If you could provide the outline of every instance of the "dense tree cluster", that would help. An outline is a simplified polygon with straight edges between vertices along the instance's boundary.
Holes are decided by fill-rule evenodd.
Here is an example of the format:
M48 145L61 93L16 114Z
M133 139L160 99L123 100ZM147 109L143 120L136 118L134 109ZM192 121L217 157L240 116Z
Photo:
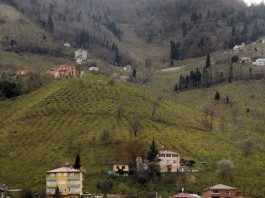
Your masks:
M59 40L66 40L79 46L85 43L90 43L90 46L98 45L103 48L93 48L99 55L108 60L119 59L119 55L115 57L111 56L111 47L107 44L115 42L117 46L123 45L121 38L123 34L123 27L119 24L124 24L131 25L137 36L147 42L151 42L159 40L164 40L168 42L166 38L175 38L170 44L171 51L170 58L174 60L195 56L204 55L215 50L231 47L243 41L248 42L255 40L265 33L265 8L264 4L248 7L241 1L235 0L228 1L224 0L211 1L201 0L196 1L192 0L169 0L165 1L157 0L146 0L132 1L128 0L116 1L112 0L107 2L103 1L87 0L72 1L64 0L59 1L43 0L28 0L23 1L17 0L0 0L0 2L5 2L10 4L21 11L36 23L52 32ZM133 59L129 54L120 50L119 54L123 60L130 58ZM119 43L113 37L118 38ZM85 34L82 33L83 29Z

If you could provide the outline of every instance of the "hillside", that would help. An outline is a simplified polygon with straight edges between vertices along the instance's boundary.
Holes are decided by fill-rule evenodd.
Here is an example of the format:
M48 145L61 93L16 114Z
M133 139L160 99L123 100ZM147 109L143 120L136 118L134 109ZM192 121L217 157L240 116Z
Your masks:
M7 49L12 50L12 48L15 50L25 52L33 52L43 54L51 53L51 52L59 50L59 46L54 39L51 34L34 24L31 20L26 17L20 12L14 8L8 5L4 4L0 4L0 42L6 50Z
M59 2L55 2L51 0L38 0L33 4L28 0L21 1L17 0L10 1L2 0L2 2L7 2L18 10L22 12L36 24L40 27L50 31L56 38L59 42L69 42L74 46L78 47L82 46L89 49L102 58L110 62L116 62L119 64L125 64L130 63L138 66L144 64L146 59L150 59L158 64L162 64L169 61L170 58L177 59L204 55L208 52L225 49L243 41L248 42L255 40L264 34L264 5L248 7L241 1L237 0L200 0L195 2L191 0L184 1L180 0L168 0L164 1L156 0L138 0L134 1L126 0L117 0L105 1L101 0L77 1L69 1L63 0ZM178 57L170 57L171 40L177 44ZM113 43L118 47L118 51L113 51Z
M177 150L183 157L195 160L200 172L188 176L186 186L188 191L200 193L201 189L212 182L223 181L217 178L216 167L216 162L222 159L230 159L234 164L234 176L233 185L237 185L239 192L255 197L265 194L261 189L264 184L264 154L260 150L264 142L264 135L260 133L254 133L250 136L256 141L253 153L246 159L241 154L241 142L250 132L245 134L230 125L226 133L222 135L218 127L212 132L205 131L201 123L202 113L185 106L165 100L159 108L154 118L151 118L154 97L140 89L131 87L117 82L112 86L105 78L91 76L83 80L77 79L57 81L30 94L10 100L0 102L0 120L1 124L0 133L0 163L1 169L0 180L13 187L33 188L33 190L39 192L44 189L45 179L45 171L63 165L67 162L72 163L76 153L80 152L82 163L86 170L85 191L96 192L96 183L106 177L103 173L111 168L110 164L127 159L124 147L133 136L129 131L129 121L138 119L142 127L139 137L148 144L154 138L160 146ZM129 180L119 180L117 177L114 181L114 192L119 192L118 184L122 182L130 187L131 191L143 193L148 187L141 187ZM165 195L181 190L169 183L157 188ZM117 119L117 108L121 104L125 113L118 125ZM105 142L100 138L103 130L107 130L111 137ZM245 177L245 175L255 175L255 178ZM200 164L205 161L207 165ZM179 185L183 185L179 179Z

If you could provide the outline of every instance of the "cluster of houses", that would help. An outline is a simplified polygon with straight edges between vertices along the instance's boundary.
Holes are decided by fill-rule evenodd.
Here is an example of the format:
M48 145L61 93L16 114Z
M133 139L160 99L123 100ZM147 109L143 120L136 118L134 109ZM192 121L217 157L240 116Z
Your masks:
M57 169L46 171L46 194L48 198L62 197L69 198L77 198L81 197L85 198L96 197L89 193L83 193L83 169L75 169L71 167L62 167ZM212 185L203 190L202 196L182 192L173 196L170 196L170 198L241 198L236 196L236 188L231 187L221 184L216 185ZM168 150L160 150L158 156L159 160L160 172L163 173L175 173L186 170L185 169L181 169L182 165L181 164L180 156L177 152ZM115 176L129 176L130 170L129 165L115 164L117 165L113 165L113 172ZM148 168L148 162L139 157L136 159L137 167L137 171L140 167L140 166Z

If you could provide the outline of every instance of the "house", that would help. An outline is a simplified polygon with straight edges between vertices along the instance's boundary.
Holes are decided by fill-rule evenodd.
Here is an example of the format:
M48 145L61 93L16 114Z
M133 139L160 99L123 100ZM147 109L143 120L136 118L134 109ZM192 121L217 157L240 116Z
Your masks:
M18 69L16 72L16 76L25 76L31 73L31 71L30 70L26 70Z
M242 57L240 61L242 63L251 63L252 62L251 57Z
M99 68L95 67L90 67L89 70L91 72L99 72Z
M203 198L236 198L236 188L235 188L221 184L219 184L206 188L203 192Z
M173 172L178 172L180 165L180 155L177 153L173 151L167 150L160 150L159 152L158 159L159 157L160 172L164 173Z
M57 169L51 170L46 172L46 192L47 198L51 198L58 197L58 193L60 197L67 198L78 198L82 196L83 194L82 189L83 191L83 174L81 170L74 169L70 167L62 167Z
M191 194L185 193L181 192L183 193L180 193L171 197L172 198L197 198L199 197Z
M71 44L69 43L64 43L64 47L70 48L71 46Z
M82 58L77 58L76 61L77 64L82 64L83 62Z
M258 66L265 66L265 58L258 58L254 63L253 61L253 65Z
M88 57L88 52L86 50L82 49L77 49L79 50L75 51L75 59L81 59L82 61L86 61Z
M132 68L132 66L131 65L127 65L123 67L123 70L129 72L131 72Z
M243 41L240 45L236 45L233 47L233 51L236 52L243 51L245 49L246 45Z
M69 66L65 64L63 65L57 66L52 69L52 72L55 78L73 77L77 76L76 75L76 68L73 66Z
M129 176L129 165L113 165L113 169L114 175L119 176Z

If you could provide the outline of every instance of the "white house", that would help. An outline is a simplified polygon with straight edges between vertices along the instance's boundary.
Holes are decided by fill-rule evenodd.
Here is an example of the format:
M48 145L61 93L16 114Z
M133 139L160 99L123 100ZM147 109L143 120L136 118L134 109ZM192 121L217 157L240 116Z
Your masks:
M171 172L178 172L180 165L180 155L176 152L168 150L160 150L159 153L159 158L160 172L164 173Z
M64 46L68 48L72 47L71 46L71 44L69 43L64 43Z
M251 63L252 61L251 62L251 57L242 57L241 59L241 63Z
M75 51L75 59L81 59L82 61L86 61L88 57L88 52L86 50L82 49L77 49L79 50Z
M265 58L258 58L254 63L253 61L253 65L258 66L265 66Z
M91 72L99 72L99 68L95 67L90 67L89 70Z
M236 45L233 47L233 51L236 52L243 51L245 49L246 45L243 41L240 45Z

